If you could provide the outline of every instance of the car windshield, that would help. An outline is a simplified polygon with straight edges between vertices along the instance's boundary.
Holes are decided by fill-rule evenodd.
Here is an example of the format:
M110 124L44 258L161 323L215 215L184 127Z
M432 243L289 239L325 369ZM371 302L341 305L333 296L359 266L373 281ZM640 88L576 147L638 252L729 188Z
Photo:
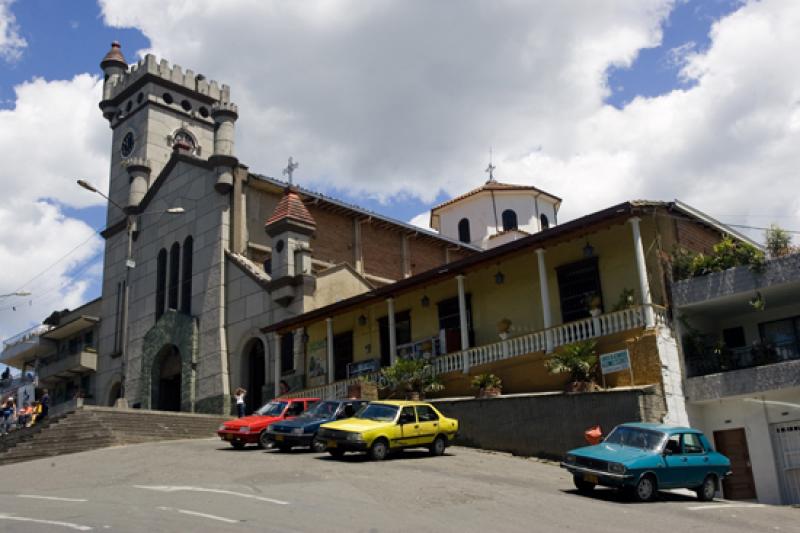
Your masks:
M604 443L611 444L616 444L650 450L657 450L661 445L666 435L662 432L627 426L618 426L612 431L604 441Z
M280 416L288 402L271 401L263 406L255 412L256 415L265 416Z
M332 418L340 403L331 401L321 401L301 416L304 418Z
M399 407L391 405L370 403L363 407L355 414L355 418L382 421L393 421L395 418Z

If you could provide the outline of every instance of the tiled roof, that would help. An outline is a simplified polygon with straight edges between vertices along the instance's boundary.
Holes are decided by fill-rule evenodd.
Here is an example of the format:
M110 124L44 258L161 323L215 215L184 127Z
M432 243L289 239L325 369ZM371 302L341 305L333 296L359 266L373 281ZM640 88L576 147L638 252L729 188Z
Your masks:
M121 63L127 65L126 61L121 51L121 45L117 40L111 43L111 47L109 51L101 61L101 65L108 63Z
M275 210L266 222L264 226L269 226L274 223L285 218L297 221L314 226L316 226L316 222L302 201L299 195L293 187L287 187L283 196L276 207Z
M432 208L432 212L449 205L484 191L535 191L546 195L560 202L562 199L533 186L529 186L510 184L490 180L479 187L469 191L461 195L446 201Z

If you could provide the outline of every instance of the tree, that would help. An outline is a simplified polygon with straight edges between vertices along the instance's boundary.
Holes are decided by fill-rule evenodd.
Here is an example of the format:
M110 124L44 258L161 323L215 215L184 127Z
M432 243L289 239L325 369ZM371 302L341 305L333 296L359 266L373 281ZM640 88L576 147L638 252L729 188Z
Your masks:
M792 245L792 236L785 230L775 224L771 224L765 233L766 247L770 258L778 258L786 256L797 251Z

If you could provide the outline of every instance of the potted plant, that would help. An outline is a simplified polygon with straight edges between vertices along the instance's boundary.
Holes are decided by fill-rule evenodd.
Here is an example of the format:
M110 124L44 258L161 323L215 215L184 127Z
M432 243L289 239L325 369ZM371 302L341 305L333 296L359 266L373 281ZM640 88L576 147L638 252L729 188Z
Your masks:
M472 377L471 384L472 388L479 390L476 396L478 398L495 397L501 395L502 385L502 380L496 375L489 373L483 373Z
M615 305L613 306L612 311L620 311L631 308L635 305L634 293L634 289L623 288Z
M392 394L403 393L408 400L421 400L426 393L438 392L444 389L441 379L434 373L432 365L427 361L422 359L398 358L392 366L381 369L381 388L387 388L392 390Z
M596 371L598 362L598 356L595 350L597 342L589 340L576 342L565 346L544 363L550 373L555 374L566 373L570 374L570 380L566 388L567 392L585 392L599 389L594 381L594 375Z
M588 311L592 317L598 317L602 312L602 300L600 296L596 293L591 293L586 299Z
M497 324L497 331L499 336L502 341L508 338L510 329L512 323L510 319L506 318L502 318Z

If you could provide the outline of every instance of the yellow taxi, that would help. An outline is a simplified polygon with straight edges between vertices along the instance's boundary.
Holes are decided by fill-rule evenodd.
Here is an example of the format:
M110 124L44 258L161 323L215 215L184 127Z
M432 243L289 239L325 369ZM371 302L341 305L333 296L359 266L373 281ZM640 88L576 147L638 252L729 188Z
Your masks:
M370 403L359 410L353 417L324 424L320 428L317 435L332 456L340 457L347 451L367 452L373 460L383 460L391 450L418 447L427 447L432 455L442 455L446 447L455 436L458 430L458 421L445 416L429 403L410 401L379 401Z

